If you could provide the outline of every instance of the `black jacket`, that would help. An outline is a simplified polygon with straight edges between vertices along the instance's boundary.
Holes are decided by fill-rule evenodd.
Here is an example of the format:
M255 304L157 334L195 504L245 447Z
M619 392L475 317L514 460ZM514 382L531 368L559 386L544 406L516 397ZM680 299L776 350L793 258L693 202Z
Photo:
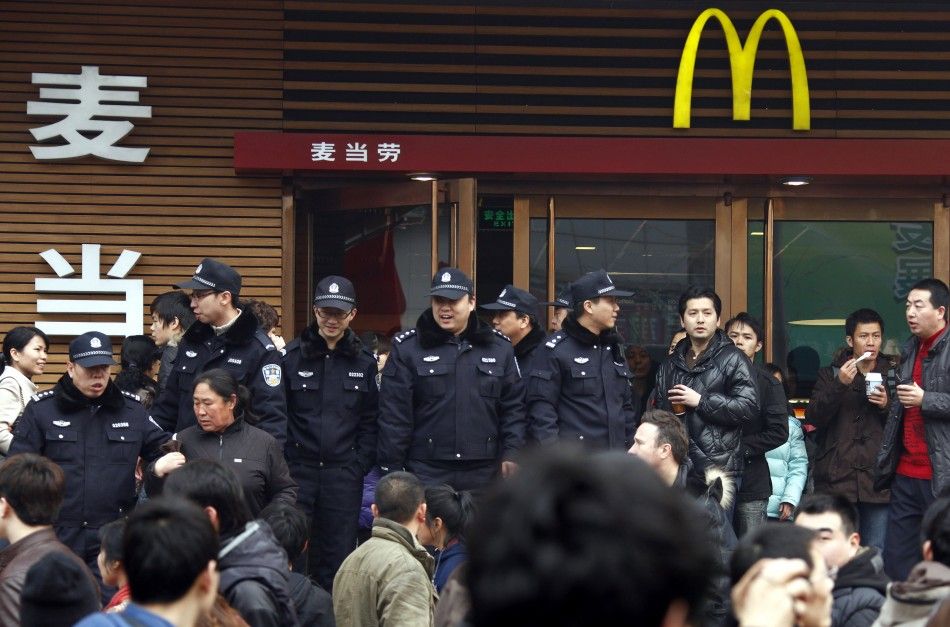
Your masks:
M190 427L177 434L176 438L180 443L180 452L190 461L199 459L217 461L232 469L239 479L251 514L256 517L262 509L272 502L279 501L292 505L296 503L297 485L291 477L280 447L271 435L239 418L221 433L205 432L198 426ZM147 485L149 494L154 496L162 489L151 482Z
M219 590L229 603L251 627L284 627L300 625L297 617L290 590L288 560L286 554L277 542L271 530L264 521L257 520L248 523L246 527L238 533L222 539L218 559L218 570L220 574Z
M364 475L375 463L378 426L378 391L376 383L377 362L352 330L348 328L332 352L314 327L310 325L301 335L286 346L284 361L284 381L288 410L288 436L286 450L288 461L298 460L340 466L358 463Z
M439 327L429 309L418 318L417 328L396 336L384 370L380 390L380 407L378 445L378 463L385 468L403 468L407 459L455 461L498 460L509 458L523 446L525 429L524 393L512 347L507 338L482 322L472 312L466 330L457 338Z
M522 379L526 379L528 373L535 367L539 357L542 353L539 349L544 342L546 337L544 330L538 327L534 327L522 340L513 346L515 355L517 360Z
M300 624L307 627L336 627L331 595L302 574L291 571L289 575L290 590Z
M176 358L166 384L151 408L151 415L164 430L177 433L196 423L193 407L192 388L195 376L210 369L221 368L229 370L241 384L247 387L251 394L251 411L260 418L259 427L273 435L282 446L285 440L287 419L280 352L276 350L269 337L260 329L258 320L250 310L244 309L230 328L220 336L216 336L210 324L194 322L180 341Z
M921 408L929 456L933 469L932 492L937 496L950 482L950 330L948 328L931 348L922 365L922 377L924 394ZM875 489L888 488L895 474L903 448L903 406L895 397L892 402L875 468ZM914 363L919 345L919 340L913 336L902 348L899 380L911 382Z
M737 502L743 502L758 500L767 500L772 494L771 476L765 453L779 447L787 441L789 436L787 401L782 384L760 367L753 364L757 397L760 401L760 409L754 417L743 426L741 453L744 463L744 467L741 486L737 495Z
M563 321L562 330L550 336L545 344L537 349L540 353L527 374L527 398L530 439L541 444L550 444L559 440L579 442L598 449L625 450L631 445L637 422L630 383L631 375L617 334L612 330L596 335L578 323L572 313Z
M656 408L672 411L667 393L675 384L683 384L701 394L699 406L688 410L684 418L690 438L690 455L698 469L704 469L712 465L732 473L741 473L744 467L744 460L741 454L743 426L758 414L759 408L751 364L748 359L721 330L717 330L709 345L692 369L687 367L685 357L691 346L689 341L680 341L671 357L660 366L654 391Z
M886 590L889 580L883 571L883 560L878 549L871 547L864 547L848 562L841 567L836 577L833 592L832 623L833 627L870 627L877 619L885 599Z

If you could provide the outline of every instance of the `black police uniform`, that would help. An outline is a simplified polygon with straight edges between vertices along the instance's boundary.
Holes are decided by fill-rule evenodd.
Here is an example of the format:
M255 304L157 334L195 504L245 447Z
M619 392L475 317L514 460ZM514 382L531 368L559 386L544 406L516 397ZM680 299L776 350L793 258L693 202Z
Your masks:
M632 399L631 376L618 335L610 329L597 335L580 325L572 312L564 321L562 330L550 336L533 360L529 370L523 374L527 381L527 407L530 440L547 445L559 441L575 441L597 449L626 450L632 443L638 420ZM585 274L572 285L573 299L578 302L603 296L623 296L631 293L615 289L605 271Z
M286 346L284 364L288 414L288 436L285 455L292 475L299 487L297 503L311 518L309 572L325 590L330 590L338 567L356 544L364 475L373 467L376 458L378 399L376 379L377 362L352 330L348 329L331 351L314 324Z
M137 396L121 391L111 380L100 397L91 400L78 391L68 374L62 377L53 389L34 396L16 423L10 455L29 452L44 455L61 466L66 478L64 502L54 525L59 538L87 563L98 580L99 572L96 563L99 550L98 528L127 514L137 501L134 473L139 456L150 465L163 454L160 447L170 436L149 419Z
M539 353L537 349L545 340L546 334L539 326L539 303L533 295L512 285L506 285L493 304L481 305L481 308L491 311L513 311L517 314L532 316L532 328L514 347L514 351L520 371L522 375L532 368L534 359Z

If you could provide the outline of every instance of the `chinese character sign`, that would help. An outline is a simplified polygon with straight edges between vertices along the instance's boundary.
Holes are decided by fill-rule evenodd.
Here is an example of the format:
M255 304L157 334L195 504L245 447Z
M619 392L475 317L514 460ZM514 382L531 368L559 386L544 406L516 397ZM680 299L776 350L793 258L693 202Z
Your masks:
M337 154L336 144L328 141L321 141L311 143L310 152L312 162L335 162ZM369 163L369 152L368 143L357 141L345 143L345 162ZM398 162L401 152L400 144L392 142L383 142L375 145L376 161L380 163L388 162L393 163Z
M927 223L906 222L908 223L891 223L891 228L895 234L891 249L896 253L896 265L893 292L894 298L900 301L905 299L911 288L917 281L930 277L933 272L932 252L933 246L932 227Z
M124 249L107 273L108 278L100 277L100 244L82 244L82 272L80 278L65 278L75 274L75 270L57 250L51 249L39 254L51 267L59 278L35 278L35 288L38 293L83 293L104 295L122 294L125 300L37 299L37 313L74 314L124 314L125 322L92 322L36 321L35 325L46 333L53 335L79 335L93 329L112 336L125 336L142 334L144 288L142 279L125 279L142 254Z
M142 163L151 149L116 146L118 142L131 132L134 126L127 118L151 118L151 106L119 103L139 103L138 90L147 87L147 77L100 75L98 66L83 66L79 75L42 73L32 73L33 84L65 86L61 87L41 87L39 91L40 101L28 101L27 115L58 116L62 120L29 130L38 142L60 136L65 144L29 146L36 160L53 160L92 156L115 161Z

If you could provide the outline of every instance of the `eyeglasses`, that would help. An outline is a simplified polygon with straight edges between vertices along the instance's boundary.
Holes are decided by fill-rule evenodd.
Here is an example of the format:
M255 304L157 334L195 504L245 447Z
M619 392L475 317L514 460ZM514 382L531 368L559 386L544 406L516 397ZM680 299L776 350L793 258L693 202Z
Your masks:
M215 293L215 290L195 290L190 294L190 299L194 301L201 301L206 297L210 295Z
M341 320L345 319L351 315L352 311L344 311L337 309L330 309L316 308L316 315L322 319L330 319Z

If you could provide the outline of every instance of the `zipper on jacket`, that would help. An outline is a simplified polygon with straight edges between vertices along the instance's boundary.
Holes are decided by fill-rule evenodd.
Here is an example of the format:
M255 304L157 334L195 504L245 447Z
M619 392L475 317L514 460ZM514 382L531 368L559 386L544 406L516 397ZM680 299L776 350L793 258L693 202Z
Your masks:
M220 435L219 436L219 461L223 461L223 434L222 434Z

